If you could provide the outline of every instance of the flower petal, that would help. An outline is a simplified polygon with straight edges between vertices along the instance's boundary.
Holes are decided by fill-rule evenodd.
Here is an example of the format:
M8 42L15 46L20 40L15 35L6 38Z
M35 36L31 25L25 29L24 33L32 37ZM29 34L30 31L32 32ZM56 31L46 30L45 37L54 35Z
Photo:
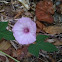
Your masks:
M36 41L36 23L31 20L31 19L27 17L23 17L17 21L14 26L12 30L13 32L13 34L15 38L18 42L18 43L23 45L26 44L30 44ZM24 28L28 28L29 30L29 32L28 33L24 33L23 30Z

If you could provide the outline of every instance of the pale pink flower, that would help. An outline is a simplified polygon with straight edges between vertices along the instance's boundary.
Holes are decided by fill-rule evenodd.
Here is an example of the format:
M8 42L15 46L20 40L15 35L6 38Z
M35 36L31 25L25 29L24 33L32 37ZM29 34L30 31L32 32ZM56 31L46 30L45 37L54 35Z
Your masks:
M36 23L29 18L27 17L23 17L19 19L15 24L12 30L13 32L13 34L15 38L18 42L18 43L23 45L26 44L30 44L36 41Z

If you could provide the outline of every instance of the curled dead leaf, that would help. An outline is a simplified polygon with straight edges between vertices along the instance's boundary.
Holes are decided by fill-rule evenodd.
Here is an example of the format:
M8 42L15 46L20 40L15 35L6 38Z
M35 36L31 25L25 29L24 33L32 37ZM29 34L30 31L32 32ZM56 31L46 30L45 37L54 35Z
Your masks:
M52 15L50 14L54 14L54 10L52 1L45 0L43 1L38 2L38 4L36 6L36 16L39 21L44 21L49 23L53 23L54 20Z
M40 21L48 22L49 23L53 23L54 19L53 18L50 14L48 14L43 11L37 10L36 13L37 19ZM38 12L37 13L37 11L38 11Z
M44 0L39 2L38 3L36 7L37 9L38 7L38 9L50 14L54 14L53 2L48 0Z

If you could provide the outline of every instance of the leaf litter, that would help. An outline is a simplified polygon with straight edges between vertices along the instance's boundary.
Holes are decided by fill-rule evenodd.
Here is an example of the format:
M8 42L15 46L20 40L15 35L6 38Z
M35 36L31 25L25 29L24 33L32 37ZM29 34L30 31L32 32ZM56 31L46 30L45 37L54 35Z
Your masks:
M0 45L1 43L0 48L0 50L4 50L2 51L13 57L21 62L61 62L62 60L62 0L54 0L56 1L52 0L2 0L1 2L0 0L0 20L1 22L5 22L8 21L9 23L7 29L7 30L12 31L12 28L14 24L15 24L18 19L24 16L29 17L36 22L37 26L37 33L35 34L41 34L50 36L50 38L46 39L45 42L50 42L56 46L59 50L58 52L49 53L45 51L41 50L40 49L39 56L38 58L37 58L29 53L27 48L29 47L25 45L24 46L20 45L15 41L17 40L9 41L8 41L4 39L0 40ZM5 62L6 59L6 62L9 60L9 62L15 62L15 61L9 58L2 54L0 54L0 59L2 56L2 60L1 58L0 61ZM44 6L48 4L44 3L46 2L45 1L48 3L48 1L52 1L53 3L52 7L53 6L54 6L53 10L50 9L50 7L45 6L47 7ZM39 8L38 7L40 7L41 5L41 4L39 4L40 6L37 7L36 9L37 2L38 4L39 2L40 1L44 2L42 3L42 7L43 6L44 7ZM44 10L49 8L51 12L52 11L53 11L54 9L54 13L53 16L50 12L49 14L49 10L45 10L47 11ZM5 47L5 43L7 47L8 48L4 47L1 49L2 43ZM40 13L45 15L42 16L42 14L40 18L40 15L39 17ZM53 18L54 18L54 22L53 23L53 19L52 19ZM49 20L51 19L51 22ZM4 59L5 56L5 61ZM36 13L37 11L38 13ZM46 17L47 15L48 17ZM49 17L51 17L53 17L51 18ZM44 18L45 17L47 18Z

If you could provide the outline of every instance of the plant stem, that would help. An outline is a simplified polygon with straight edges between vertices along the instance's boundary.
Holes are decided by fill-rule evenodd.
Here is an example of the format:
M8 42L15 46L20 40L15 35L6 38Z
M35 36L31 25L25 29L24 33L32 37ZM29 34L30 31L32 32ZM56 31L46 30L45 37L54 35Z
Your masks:
M0 50L1 53L12 59L17 62L21 62L19 61L7 54Z

